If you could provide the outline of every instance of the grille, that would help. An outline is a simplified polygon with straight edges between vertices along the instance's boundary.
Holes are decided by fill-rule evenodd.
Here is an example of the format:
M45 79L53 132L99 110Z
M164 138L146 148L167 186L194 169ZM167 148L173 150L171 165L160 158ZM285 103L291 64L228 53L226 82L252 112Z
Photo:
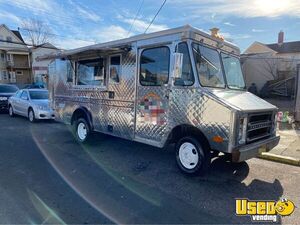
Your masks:
M271 112L267 113L255 114L251 114L248 116L247 135L247 143L250 143L267 138L272 135L272 127L273 123L272 119L273 117L273 113Z
M7 106L8 105L8 101L6 100L1 100L0 103L1 106Z

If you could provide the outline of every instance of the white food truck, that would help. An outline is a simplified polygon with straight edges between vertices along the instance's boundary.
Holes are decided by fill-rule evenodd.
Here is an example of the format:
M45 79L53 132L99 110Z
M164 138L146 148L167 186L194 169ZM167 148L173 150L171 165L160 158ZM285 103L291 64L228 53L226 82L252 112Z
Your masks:
M54 55L45 56L39 59L54 59L49 67L49 86L50 96L56 119L72 126L77 140L83 143L89 139L91 131L96 131L131 140L148 144L161 148L170 143L175 143L176 153L176 160L180 169L186 173L193 174L204 171L210 163L212 155L222 152L231 156L233 162L240 162L256 156L259 152L268 151L278 144L279 138L276 134L276 118L277 108L269 103L246 91L245 85L240 65L238 47L222 39L216 32L209 34L187 25L178 28L147 34L138 35L120 40L64 51Z

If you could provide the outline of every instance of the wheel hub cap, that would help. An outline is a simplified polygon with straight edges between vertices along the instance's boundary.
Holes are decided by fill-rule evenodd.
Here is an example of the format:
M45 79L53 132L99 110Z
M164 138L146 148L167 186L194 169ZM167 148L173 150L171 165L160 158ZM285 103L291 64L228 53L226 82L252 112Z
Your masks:
M179 158L181 163L184 167L188 169L192 169L195 168L198 163L199 159L199 155L194 144L188 142L184 142L180 147L179 152Z
M77 132L78 136L81 140L84 140L85 139L87 135L87 131L86 127L84 123L79 123L77 128Z
M29 117L30 121L33 121L33 112L31 110L29 113Z

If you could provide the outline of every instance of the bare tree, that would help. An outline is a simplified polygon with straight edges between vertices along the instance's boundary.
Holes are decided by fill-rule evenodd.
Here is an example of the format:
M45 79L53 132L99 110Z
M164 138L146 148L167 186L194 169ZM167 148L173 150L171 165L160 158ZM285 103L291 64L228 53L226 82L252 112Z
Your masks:
M278 59L274 57L275 58L268 57L270 58L263 58L264 62L264 65L265 69L268 73L268 74L272 76L273 80L276 80L278 77L278 63L279 63Z
M21 30L22 28L23 32L30 43L31 45L35 46L43 44L50 41L53 36L51 28L48 25L41 21L36 19L28 19L23 22L22 25Z

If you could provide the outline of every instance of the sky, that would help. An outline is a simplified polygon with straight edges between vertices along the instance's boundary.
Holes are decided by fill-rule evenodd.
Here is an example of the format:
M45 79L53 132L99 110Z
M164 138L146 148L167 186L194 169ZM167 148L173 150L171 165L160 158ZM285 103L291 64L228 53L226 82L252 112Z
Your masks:
M68 49L119 39L138 34L144 33L150 22L162 4L164 0L12 0L0 0L0 24L4 23L11 29L17 29L22 26L23 21L32 18L40 20L45 24L50 27L52 36L51 42L58 47ZM227 40L231 41L240 47L242 52L255 41L266 43L273 43L277 42L278 33L281 29L285 34L285 41L300 41L300 0L294 0L179 0L168 0L164 6L147 33L185 25L189 24L207 32L213 27L219 27L221 33Z

